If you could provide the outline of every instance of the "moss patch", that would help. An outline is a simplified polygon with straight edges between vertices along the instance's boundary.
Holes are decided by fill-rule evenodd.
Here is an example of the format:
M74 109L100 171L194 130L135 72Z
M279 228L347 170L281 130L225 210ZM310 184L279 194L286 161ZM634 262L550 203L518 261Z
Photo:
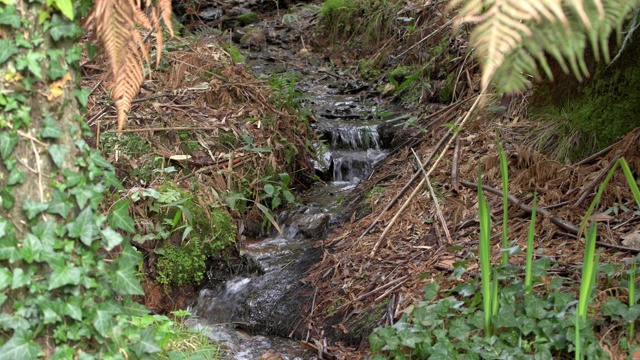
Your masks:
M554 132L547 132L542 140L550 146L553 141L552 151L562 160L568 159L576 161L602 149L621 139L624 135L640 125L640 118L637 113L640 102L640 42L636 35L636 39L616 62L610 65L598 64L592 78L581 85L563 75L559 75L554 83L546 82L537 86L530 111L532 118L554 122Z

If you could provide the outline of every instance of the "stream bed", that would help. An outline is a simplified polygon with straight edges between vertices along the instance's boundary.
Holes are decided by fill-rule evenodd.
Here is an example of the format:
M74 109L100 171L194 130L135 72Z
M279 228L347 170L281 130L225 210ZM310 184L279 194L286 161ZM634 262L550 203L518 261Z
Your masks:
M322 142L316 145L322 155L315 163L316 173L322 181L300 196L303 201L292 210L279 215L277 220L282 230L282 235L276 232L263 239L241 238L238 242L239 251L252 265L228 278L220 277L214 268L207 273L209 281L200 291L190 310L194 316L189 325L203 331L213 341L221 345L224 359L262 359L309 360L318 358L315 354L303 348L298 339L308 340L308 332L302 319L314 296L312 287L301 283L310 267L322 256L322 249L312 247L313 243L325 237L329 230L345 221L341 202L356 185L370 175L376 165L385 159L390 136L379 114L383 113L380 101L367 85L348 75L341 75L318 65L286 66L267 49L259 52L247 52L248 66L258 78L266 80L274 76L289 80L297 93L302 94L299 100L302 106L310 110L316 120L312 125Z

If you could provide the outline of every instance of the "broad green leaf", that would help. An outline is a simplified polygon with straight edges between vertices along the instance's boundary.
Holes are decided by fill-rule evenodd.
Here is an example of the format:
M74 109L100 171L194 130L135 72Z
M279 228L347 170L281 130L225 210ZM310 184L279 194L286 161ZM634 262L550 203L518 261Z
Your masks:
M24 286L29 284L31 279L29 273L25 273L23 269L21 268L16 268L13 270L12 277L12 282L11 287L12 289L16 289Z
M64 169L65 183L64 183L67 187L68 188L74 187L81 183L86 182L86 178L82 174L72 171L68 169Z
M33 340L32 335L29 331L21 330L16 330L11 338L0 349L0 360L14 360L18 359L23 360L37 359L41 349Z
M11 170L11 171L8 178L7 185L12 186L14 185L23 183L25 180L25 173L21 171L16 168L15 168Z
M93 220L94 212L89 208L85 208L77 217L73 222L67 224L66 226L68 233L71 238L79 238L85 245L90 246L93 240L96 230Z
M65 158L68 151L67 147L64 145L58 144L54 144L49 146L48 151L51 158L55 165L60 168L64 163Z
M47 116L43 122L44 126L39 136L44 139L59 139L62 135L62 131L60 127L54 120Z
M93 327L102 335L105 337L111 326L111 320L112 316L118 312L114 312L114 310L105 304L99 304L95 316L93 320Z
M115 271L113 276L113 280L112 284L114 289L123 294L134 295L144 295L144 292L136 276L137 272L132 269L119 269Z
M149 314L149 310L144 306L135 301L132 300L131 297L125 297L124 301L121 304L123 312L123 315L134 316L144 316Z
M48 290L52 290L66 285L76 285L80 284L81 278L81 272L79 268L62 265L62 266L56 265L52 267L52 271L49 278L49 283Z
M42 241L45 246L54 244L56 236L55 235L55 228L56 226L54 222L49 220L43 221L38 223L37 225L32 228L32 233L36 236Z
M288 186L290 183L290 175L287 173L280 173L279 176L281 180L282 184L283 182L284 187L288 187Z
M76 203L80 208L84 208L88 201L92 199L98 195L90 185L80 187L75 187L69 192L76 197Z
M4 64L6 61L18 52L18 48L13 41L12 41L8 39L4 39L0 40L0 65Z
M295 201L295 197L289 190L285 190L284 189L283 194L286 200L290 203L294 203Z
M121 244L123 240L122 235L110 228L106 228L105 230L101 230L102 240L103 245L107 251L111 251L115 247Z
M141 357L145 354L150 354L158 352L161 350L155 340L154 329L148 326L140 335L140 339L133 347L134 351L137 355Z
M108 217L109 224L114 227L121 229L130 233L134 233L135 231L134 223L129 214L129 200L122 200L114 204L110 213Z
M4 237L7 233L12 232L11 227L12 229L12 226L7 219L3 218L0 218L0 239Z
M11 187L7 186L3 187L0 196L0 202L4 208L8 210L12 208L15 203L15 198L13 195L13 191Z
M11 271L7 268L6 267L2 267L1 269L0 267L0 290L4 289L12 283L12 275Z
M27 199L23 203L22 209L25 213L28 219L31 220L35 218L39 214L48 209L49 203L45 203L38 201L34 201Z
M273 196L275 189L273 185L271 184L267 184L264 186L264 190L268 195Z
M81 28L73 22L68 21L64 19L57 14L53 14L51 18L49 30L49 34L54 41L58 41L62 38L71 38L76 36L82 33Z
M25 54L17 56L16 59L16 69L21 70L27 69L38 79L42 79L42 69L40 63L45 57L45 54L38 51L30 51Z
M42 255L44 247L40 239L33 234L27 234L22 247L20 250L22 254L23 259L29 264L33 262L34 260L39 262L42 261Z
M95 149L91 149L89 153L89 158L93 164L94 164L99 167L108 170L112 170L113 168L112 164L107 161L101 154L99 151Z
M56 347L56 350L51 359L52 360L65 360L72 359L74 358L75 348L65 344Z
M83 316L82 309L82 299L78 297L70 297L66 302L64 308L64 313L73 319L78 321L82 321Z
M54 2L56 6L62 13L64 15L70 20L72 21L74 20L74 16L73 5L71 0L54 0Z
M0 8L0 25L7 25L17 29L21 27L21 16L16 10L16 6L5 6Z
M2 160L6 160L10 156L13 151L19 140L17 135L9 132L3 131L5 132L0 133L0 156Z
M82 89L78 89L74 91L74 94L78 100L83 109L87 108L89 97L91 94L91 89L85 88L87 89L83 88Z
M433 282L424 286L424 294L423 296L425 300L433 300L438 294L438 292L439 286L437 282Z
M48 213L60 215L61 217L66 218L69 213L73 208L72 204L69 201L69 196L65 193L57 189L55 189L52 195L52 199L49 203L49 206L47 210Z
M127 270L131 269L135 269L139 265L142 260L141 254L132 247L128 241L123 241L122 246L123 250L116 261L118 270L119 269Z
M21 259L21 255L18 250L17 243L18 245L17 239L14 232L8 234L0 239L0 260L9 260L10 263L13 263L18 260Z

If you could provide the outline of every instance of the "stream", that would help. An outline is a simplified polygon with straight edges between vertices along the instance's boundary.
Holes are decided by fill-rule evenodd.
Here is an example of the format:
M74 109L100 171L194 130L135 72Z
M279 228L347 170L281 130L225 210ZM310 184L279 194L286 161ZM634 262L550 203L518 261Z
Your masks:
M291 52L267 48L258 52L246 51L247 65L260 80L275 76L295 77L295 90L302 94L301 104L312 112L316 120L312 125L322 141L318 146L322 155L315 163L316 173L322 181L301 196L303 202L290 211L279 214L277 219L283 234L275 233L264 239L241 238L238 242L239 252L247 258L250 265L230 277L221 276L218 270L212 268L207 273L209 281L200 291L190 310L194 316L189 325L204 332L213 341L220 344L225 359L264 359L307 360L319 358L290 337L306 340L309 333L301 319L305 314L305 306L313 301L313 288L300 282L308 270L322 255L322 249L313 248L312 244L325 236L329 230L345 221L341 202L351 189L371 174L376 164L384 160L387 154L385 148L390 140L379 114L390 109L381 109L381 102L370 90L370 86L348 75L342 75L318 65L288 66L277 57L294 57Z

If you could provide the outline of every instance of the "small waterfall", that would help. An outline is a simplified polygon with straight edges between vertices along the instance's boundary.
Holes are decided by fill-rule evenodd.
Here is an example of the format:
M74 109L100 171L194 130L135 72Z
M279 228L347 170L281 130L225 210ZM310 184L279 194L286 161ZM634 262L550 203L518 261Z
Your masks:
M332 129L328 133L329 139L330 137L331 148L336 149L345 148L354 150L365 149L380 149L381 147L380 136L378 132L378 125L374 125L352 126L342 126Z

